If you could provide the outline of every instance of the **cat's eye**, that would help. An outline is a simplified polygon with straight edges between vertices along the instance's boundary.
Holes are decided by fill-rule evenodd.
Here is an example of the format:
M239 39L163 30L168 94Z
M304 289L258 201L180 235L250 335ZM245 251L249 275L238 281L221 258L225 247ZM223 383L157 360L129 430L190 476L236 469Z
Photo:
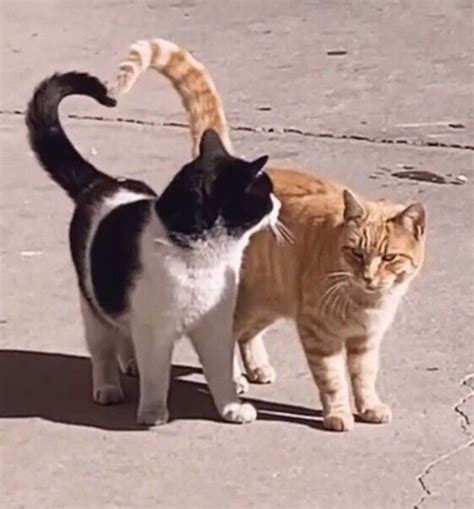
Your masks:
M385 262L389 262L393 261L396 257L398 255L394 254L386 254L382 256L382 261Z
M362 249L358 248L351 248L351 252L354 257L359 260L363 260L364 256L364 252Z

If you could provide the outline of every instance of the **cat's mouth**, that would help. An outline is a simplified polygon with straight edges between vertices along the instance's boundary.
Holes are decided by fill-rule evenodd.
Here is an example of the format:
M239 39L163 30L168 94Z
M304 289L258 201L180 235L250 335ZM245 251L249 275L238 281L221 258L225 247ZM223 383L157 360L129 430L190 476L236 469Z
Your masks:
M377 296L387 292L389 288L386 284L382 283L373 284L373 282L369 283L362 281L356 281L355 284L358 290L368 295L373 296Z

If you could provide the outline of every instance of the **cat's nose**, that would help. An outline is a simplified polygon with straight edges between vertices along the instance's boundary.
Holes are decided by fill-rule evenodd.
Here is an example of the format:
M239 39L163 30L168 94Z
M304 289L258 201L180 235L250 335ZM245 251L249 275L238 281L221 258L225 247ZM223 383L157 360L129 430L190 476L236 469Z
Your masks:
M374 278L370 276L363 276L362 278L364 282L366 287L369 289L375 289L373 288L377 285L374 284Z

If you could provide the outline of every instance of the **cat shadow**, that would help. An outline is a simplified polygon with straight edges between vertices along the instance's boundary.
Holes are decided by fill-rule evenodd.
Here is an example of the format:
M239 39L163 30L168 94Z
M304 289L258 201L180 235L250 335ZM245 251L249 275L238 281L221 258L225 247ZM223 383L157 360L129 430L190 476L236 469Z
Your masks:
M101 406L93 403L90 396L91 392L90 360L86 357L30 351L10 350L0 350L0 418L28 418L37 417L55 422L119 431L147 430L135 422L136 405L138 400L138 379L124 376L122 380L126 399L121 405ZM180 378L188 375L202 373L201 368L181 365L174 365L172 369L172 378L169 399L170 420L180 420L187 419L220 421L219 417L213 403L206 384ZM278 421L308 426L322 430L321 413L312 409L268 401L245 398L257 407L259 421Z

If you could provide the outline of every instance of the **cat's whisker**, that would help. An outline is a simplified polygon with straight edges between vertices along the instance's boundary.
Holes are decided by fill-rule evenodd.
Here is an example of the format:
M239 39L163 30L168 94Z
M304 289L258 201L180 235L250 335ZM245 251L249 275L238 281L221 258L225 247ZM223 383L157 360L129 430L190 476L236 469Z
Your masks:
M157 237L152 239L155 244L162 245L168 247L172 247L172 243L167 239L163 237Z
M345 309L349 302L348 294L343 291L350 283L346 280L343 281L339 281L333 285L333 291L327 294L323 309L325 311L330 315L340 314L344 317L346 313Z
M339 282L336 282L327 288L325 292L323 294L320 300L323 302L325 298L326 298L332 293L341 285L344 283L341 281L337 281Z
M277 220L276 224L270 224L270 228L276 238L278 243L286 242L292 244L294 243L294 239L291 233L281 221Z
M348 318L348 313L350 301L349 297L347 293L344 293L343 296L343 302L342 317L345 322Z
M278 229L287 242L291 244L295 243L294 242L294 238L292 233L280 219L278 219L276 224Z
M274 235L276 239L276 240L279 245L285 242L285 240L282 234L279 230L276 225L272 224L271 226L270 224L270 229Z
M320 276L320 279L325 279L342 278L344 277L348 279L352 278L353 276L350 272L346 271L337 271L331 273Z
M339 287L337 292L333 293L334 297L329 305L328 314L330 315L334 315L338 311L339 305L343 296L344 295L338 291L342 288L340 287Z
M340 290L347 286L347 281L337 281L333 284L325 291L320 300L320 309L321 313L325 311L326 306L332 304L339 293Z

